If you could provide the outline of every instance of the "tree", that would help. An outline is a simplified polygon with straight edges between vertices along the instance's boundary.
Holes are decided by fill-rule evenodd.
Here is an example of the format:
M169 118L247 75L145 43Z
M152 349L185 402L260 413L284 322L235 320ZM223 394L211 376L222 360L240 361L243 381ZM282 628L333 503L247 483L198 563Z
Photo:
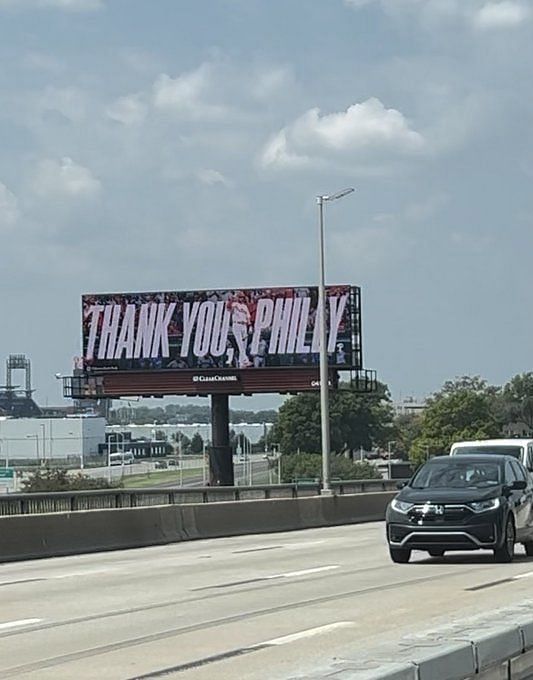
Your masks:
M204 442L202 437L197 431L193 436L191 440L190 446L190 450L192 454L199 454L203 453L204 447Z
M281 472L282 482L286 483L290 483L302 478L311 479L322 479L322 458L320 454L298 453L300 454L284 455L281 458ZM331 477L334 479L348 480L359 479L380 479L381 475L375 467L366 462L353 462L339 455L331 457Z
M394 444L394 453L398 454L407 459L414 442L421 433L423 418L422 414L416 413L407 413L401 414L395 417L393 425L394 432L393 436Z
M190 453L191 441L186 435L181 432L177 432L171 435L171 436L175 443L176 453L180 453L180 450L182 455L186 455Z
M454 381L447 381L441 390L428 400L428 405L424 413L419 434L413 442L410 452L410 459L417 464L436 454L448 454L453 441L498 437L500 433L500 426L494 412L494 403L497 392L496 388L489 386L482 378L465 376Z
M241 454L247 454L251 449L251 442L245 434L241 432L236 434L235 435L233 448L236 453L238 449Z
M498 420L503 427L520 424L524 424L529 431L529 435L533 430L533 373L530 372L516 375L503 387L495 402L495 413Z
M393 414L387 387L380 383L376 392L369 394L357 393L348 386L342 383L338 390L330 392L330 428L331 448L333 452L349 451L352 456L355 450L362 447L368 450L374 446L383 445L391 439ZM301 394L289 399L280 407L278 417L269 434L268 440L278 444L283 453L316 453L321 450L320 399L318 394Z
M34 473L29 478L23 481L23 492L30 493L61 491L68 491L97 489L120 488L123 484L109 481L103 478L94 478L78 473L74 475L69 474L67 470L60 468L53 468L47 467Z

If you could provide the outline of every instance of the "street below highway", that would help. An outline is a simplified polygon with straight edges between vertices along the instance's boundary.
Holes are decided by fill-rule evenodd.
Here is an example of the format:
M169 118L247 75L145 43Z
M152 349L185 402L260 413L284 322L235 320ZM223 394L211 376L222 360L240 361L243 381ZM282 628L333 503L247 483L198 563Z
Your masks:
M39 680L129 680L135 678L185 678L193 680L300 678L331 666L335 659L355 659L368 654L374 646L393 641L406 634L425 631L449 621L463 621L470 615L484 612L493 621L498 608L520 603L533 593L533 559L526 559L521 548L514 564L495 564L490 553L463 553L438 559L416 552L410 565L393 565L389 560L381 523L206 540L142 549L58 558L0 565L0 677Z

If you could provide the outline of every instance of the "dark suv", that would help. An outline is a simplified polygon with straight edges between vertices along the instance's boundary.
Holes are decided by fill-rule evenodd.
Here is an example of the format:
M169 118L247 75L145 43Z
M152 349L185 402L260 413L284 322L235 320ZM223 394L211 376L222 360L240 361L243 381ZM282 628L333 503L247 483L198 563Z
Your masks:
M513 561L515 542L523 542L528 556L533 556L533 482L522 464L510 456L477 454L473 455L435 457L422 466L388 507L386 517L387 536L391 558L394 562L408 563L413 549L427 551L432 556L442 556L445 551L488 549L493 550L496 560L503 562Z

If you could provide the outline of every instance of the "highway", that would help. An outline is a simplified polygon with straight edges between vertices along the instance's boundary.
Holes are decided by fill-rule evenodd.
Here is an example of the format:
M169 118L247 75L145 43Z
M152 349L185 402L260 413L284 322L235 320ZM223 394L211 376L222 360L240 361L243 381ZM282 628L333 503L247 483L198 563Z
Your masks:
M137 462L132 465L104 467L88 467L82 470L75 470L74 473L81 473L94 478L106 478L110 476L118 482L123 475L126 480L129 476L154 473L153 487L169 488L177 486L179 482L179 468L169 467L159 472L175 472L175 480L170 482L158 482L156 463L153 459ZM188 471L193 469L198 470L198 474L186 477L183 481L183 486L201 486L204 482L204 470L202 469L203 459L190 457L182 459L181 468ZM269 466L263 454L253 454L251 458L252 462L252 484L269 484ZM250 475L250 465L234 459L234 470L236 483L240 485L248 485ZM277 482L277 468L271 475L273 483Z
M127 680L147 677L204 680L320 677L346 660L368 655L375 646L399 639L401 635L424 631L448 621L463 621L470 615L485 611L491 620L497 608L517 604L530 597L533 580L533 562L521 552L511 565L494 564L489 553L465 553L436 560L416 552L410 565L394 565L389 561L381 523L198 541L158 547L0 565L0 677L40 680Z

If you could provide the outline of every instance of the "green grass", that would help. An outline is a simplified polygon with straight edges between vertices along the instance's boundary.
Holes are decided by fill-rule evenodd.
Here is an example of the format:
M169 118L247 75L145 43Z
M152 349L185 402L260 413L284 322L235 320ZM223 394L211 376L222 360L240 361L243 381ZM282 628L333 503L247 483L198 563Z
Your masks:
M122 480L124 488L138 488L154 486L165 483L174 482L179 485L180 479L186 480L192 477L198 476L202 474L202 468L187 469L182 471L182 478L177 470L159 470L148 473L128 476L124 476Z

